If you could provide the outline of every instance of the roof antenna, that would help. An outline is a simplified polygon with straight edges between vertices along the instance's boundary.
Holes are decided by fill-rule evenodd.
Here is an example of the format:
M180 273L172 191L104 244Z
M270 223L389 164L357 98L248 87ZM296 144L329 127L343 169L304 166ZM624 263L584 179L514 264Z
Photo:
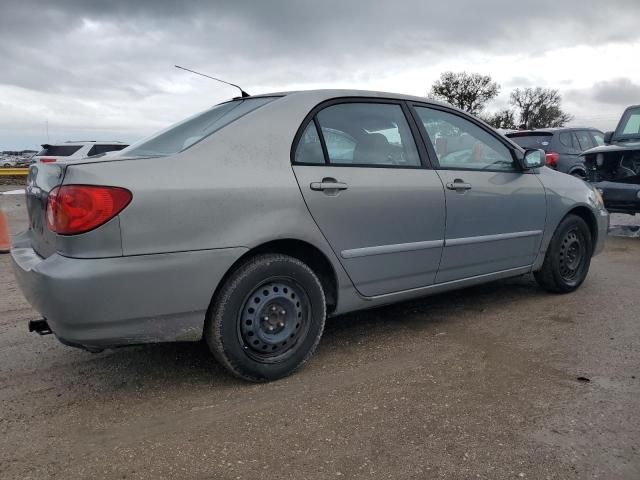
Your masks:
M251 96L246 92L239 86L235 84L204 74L184 67L177 65L173 65L177 68L180 69L214 80L235 87L239 89L241 93L241 97L244 98Z

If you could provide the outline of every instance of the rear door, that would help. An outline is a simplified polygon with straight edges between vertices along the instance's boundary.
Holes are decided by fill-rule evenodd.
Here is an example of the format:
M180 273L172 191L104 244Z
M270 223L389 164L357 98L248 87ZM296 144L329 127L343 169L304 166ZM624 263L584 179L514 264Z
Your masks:
M557 133L557 150L559 153L558 166L558 170L564 173L570 173L575 166L582 164L582 159L580 158L581 148L577 138L575 132L571 130L566 131L562 130Z
M426 166L424 146L415 142L413 128L407 118L408 109L402 102L353 100L331 102L316 109L301 129L293 157L293 169L310 212L359 292L367 297L434 284L442 252L445 223L445 211L443 186L437 174Z
M595 141L588 130L576 130L575 133L578 143L580 152L582 152L595 147L596 146Z
M485 128L468 117L445 108L420 106L418 103L415 107L416 116L433 158L438 160L436 170L445 186L447 212L445 243L442 259L436 282L440 283L524 267L532 264L538 253L546 216L546 204L544 188L534 172L522 172L516 163L511 150L496 133Z

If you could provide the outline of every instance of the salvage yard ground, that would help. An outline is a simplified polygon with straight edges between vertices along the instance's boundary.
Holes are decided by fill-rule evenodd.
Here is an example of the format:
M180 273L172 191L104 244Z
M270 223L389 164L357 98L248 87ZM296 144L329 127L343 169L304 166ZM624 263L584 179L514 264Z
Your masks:
M528 276L329 320L319 351L305 368L293 376L270 384L250 385L229 377L201 344L150 345L92 354L61 345L51 336L41 337L27 332L27 321L38 317L22 297L12 275L8 256L0 254L0 479L84 478L313 479L342 478L424 478L640 479L640 238L610 237L604 253L594 259L590 275L581 289L567 297L544 293ZM19 198L1 199L13 234L27 223ZM640 219L615 215L614 222L640 225ZM5 184L0 191L17 188Z

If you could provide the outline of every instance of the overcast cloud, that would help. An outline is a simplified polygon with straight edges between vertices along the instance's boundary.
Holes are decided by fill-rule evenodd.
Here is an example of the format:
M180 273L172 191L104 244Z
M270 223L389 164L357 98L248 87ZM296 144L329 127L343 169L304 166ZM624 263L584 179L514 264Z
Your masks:
M172 68L177 63L238 83L251 93L322 87L346 87L392 91L423 95L443 70L466 70L489 74L503 86L500 97L488 108L494 110L506 105L511 88L537 86L558 88L564 96L564 108L576 117L574 122L610 130L626 104L640 103L640 28L640 2L633 0L601 2L571 1L538 1L534 7L510 0L428 2L421 0L387 2L365 1L166 1L61 1L1 0L0 13L0 149L35 147L47 140L46 124L51 142L81 138L105 138L131 141L238 93L234 89Z

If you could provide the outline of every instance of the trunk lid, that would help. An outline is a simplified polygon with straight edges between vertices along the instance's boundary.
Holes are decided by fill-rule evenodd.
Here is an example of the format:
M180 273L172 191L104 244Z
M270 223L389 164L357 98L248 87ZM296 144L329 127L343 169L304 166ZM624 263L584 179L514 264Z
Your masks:
M42 257L46 258L56 252L56 234L47 228L46 217L46 210L50 191L55 187L62 184L67 165L60 163L49 163L47 164L40 163L32 165L29 169L29 173L27 178L26 195L26 201L29 218L29 236L32 248Z

